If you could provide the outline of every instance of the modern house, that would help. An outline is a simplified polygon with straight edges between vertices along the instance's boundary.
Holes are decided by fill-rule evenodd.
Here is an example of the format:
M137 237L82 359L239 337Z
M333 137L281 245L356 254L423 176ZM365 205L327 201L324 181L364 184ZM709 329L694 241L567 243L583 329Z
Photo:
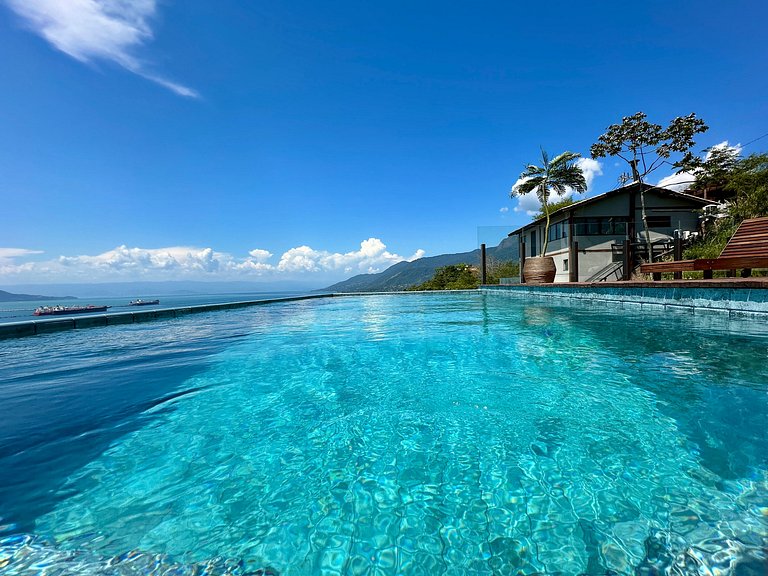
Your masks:
M579 201L550 213L550 233L546 256L553 257L557 271L555 282L591 282L626 278L640 259L647 260L647 253L641 207L640 183L635 182L597 196ZM666 189L644 184L647 221L655 256L671 249L675 236L685 237L700 231L701 213L704 206L711 205L713 201ZM543 217L512 232L508 236L519 235L521 267L525 258L541 255L547 218ZM625 257L630 262L629 270L625 271L623 264ZM628 256L624 253L626 240Z

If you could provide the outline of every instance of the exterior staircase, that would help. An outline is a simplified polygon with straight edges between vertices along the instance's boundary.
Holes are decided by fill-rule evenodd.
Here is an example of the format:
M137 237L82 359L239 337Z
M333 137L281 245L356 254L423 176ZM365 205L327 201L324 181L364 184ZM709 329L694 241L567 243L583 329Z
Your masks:
M587 283L602 282L606 281L611 276L615 275L615 280L621 280L623 271L623 262L619 261L620 262L612 262L594 274L586 280Z

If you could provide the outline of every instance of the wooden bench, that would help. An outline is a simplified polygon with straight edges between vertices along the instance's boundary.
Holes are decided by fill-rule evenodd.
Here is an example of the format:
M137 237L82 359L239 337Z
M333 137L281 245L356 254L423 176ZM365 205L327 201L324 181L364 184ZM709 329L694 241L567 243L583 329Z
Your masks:
M745 220L741 223L718 258L687 260L642 264L640 270L644 273L653 273L653 280L660 280L662 272L703 271L705 279L711 279L715 270L742 270L741 277L750 277L752 268L768 268L768 217L763 217Z

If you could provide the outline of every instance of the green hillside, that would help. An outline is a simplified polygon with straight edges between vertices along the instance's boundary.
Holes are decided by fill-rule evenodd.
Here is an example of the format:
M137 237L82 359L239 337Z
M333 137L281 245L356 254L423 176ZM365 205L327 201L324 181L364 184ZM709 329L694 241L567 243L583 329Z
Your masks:
M442 255L422 258L411 262L400 262L379 273L373 274L361 274L328 287L323 290L329 292L383 292L404 290L412 286L426 282L433 277L437 269L445 266L464 263L480 266L480 249L468 252ZM518 241L517 237L504 239L497 247L487 249L487 257L500 261L512 261L517 262L519 258Z

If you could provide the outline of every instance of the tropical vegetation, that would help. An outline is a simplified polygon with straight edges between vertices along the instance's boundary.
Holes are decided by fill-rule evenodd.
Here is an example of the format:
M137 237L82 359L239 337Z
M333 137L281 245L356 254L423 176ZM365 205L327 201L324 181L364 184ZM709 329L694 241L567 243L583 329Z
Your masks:
M570 190L580 193L586 192L587 184L582 170L576 161L580 156L580 154L568 151L562 153L550 160L549 155L541 148L542 166L529 164L521 174L519 182L510 190L510 196L514 198L534 191L541 204L542 210L546 218L542 255L546 255L547 245L549 235L550 215L549 199L553 191L562 197Z
M684 258L717 258L740 223L745 219L768 216L768 153L759 153L741 158L735 150L721 148L708 151L707 159L692 163L697 167L695 188L715 187L732 194L726 209L726 215L712 223L706 234L685 251Z
M549 213L552 214L558 210L574 204L575 200L571 197L566 197L559 200L553 202L549 202L548 207ZM546 214L543 206L541 206L538 212L532 216L534 221L546 216Z
M431 279L423 283L409 287L408 291L448 290L471 289L478 288L481 283L480 270L476 267L465 264L456 264L438 268ZM512 262L489 259L487 264L486 284L499 284L501 278L515 278L519 276L519 264Z
M690 170L695 159L691 151L695 144L694 135L708 131L708 126L693 113L687 116L674 118L666 127L646 121L647 115L641 111L631 116L624 117L621 123L611 125L607 129L590 148L591 157L595 159L611 156L619 157L628 164L632 172L632 180L640 183L641 210L645 239L650 260L652 260L651 240L647 219L645 201L645 177L665 164L677 168L679 172ZM677 155L677 160L671 162L673 155Z

